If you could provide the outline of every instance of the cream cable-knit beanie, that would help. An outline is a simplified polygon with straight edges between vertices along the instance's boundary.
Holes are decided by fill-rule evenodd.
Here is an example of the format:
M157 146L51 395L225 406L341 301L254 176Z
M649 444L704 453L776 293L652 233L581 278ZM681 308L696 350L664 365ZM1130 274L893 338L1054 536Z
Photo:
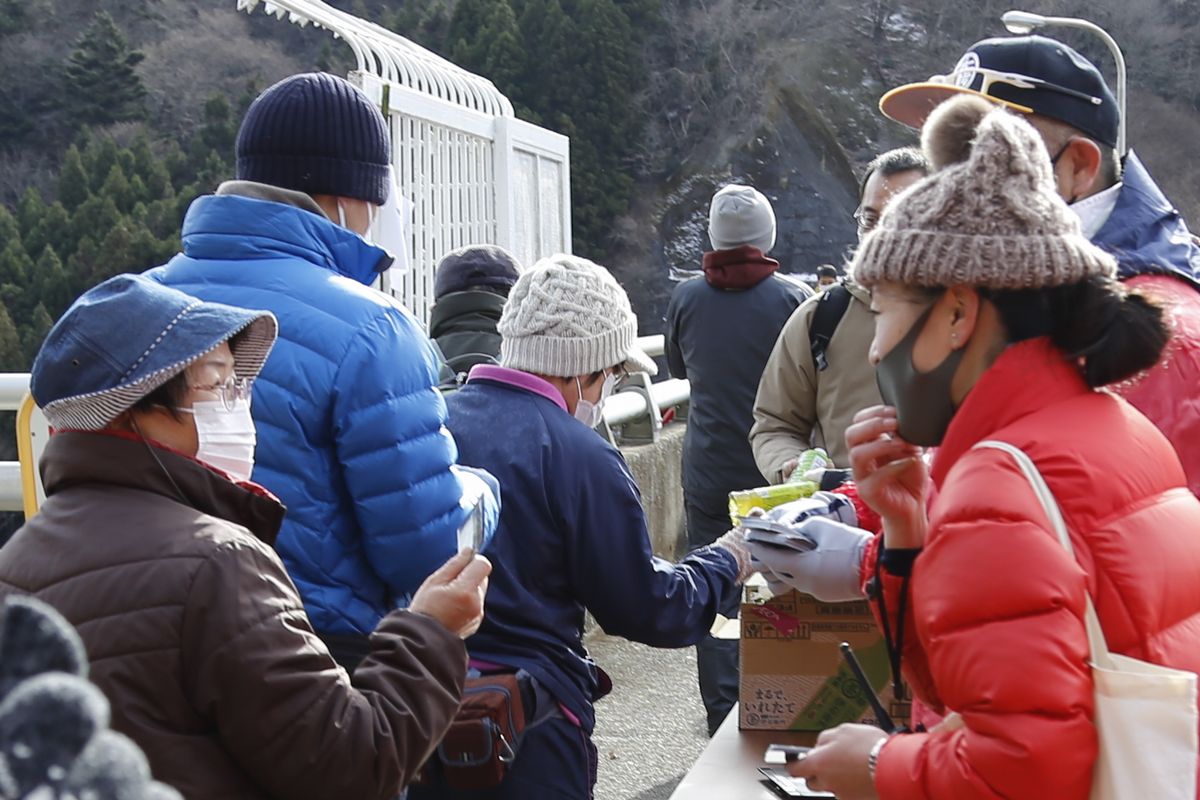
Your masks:
M1116 276L1115 260L1082 236L1079 220L1057 193L1048 153L1036 130L1016 115L976 97L962 96L944 102L931 114L922 132L922 147L936 171L892 200L875 230L866 236L851 265L855 279L867 288L883 280L927 288L960 284L999 289L1041 288L1076 283L1092 275Z
M500 362L502 366L540 374L561 377L586 375L621 364L630 372L658 373L656 364L636 346L637 321L624 290L605 268L581 257L559 254L542 260L520 276L510 292L498 325L501 341Z

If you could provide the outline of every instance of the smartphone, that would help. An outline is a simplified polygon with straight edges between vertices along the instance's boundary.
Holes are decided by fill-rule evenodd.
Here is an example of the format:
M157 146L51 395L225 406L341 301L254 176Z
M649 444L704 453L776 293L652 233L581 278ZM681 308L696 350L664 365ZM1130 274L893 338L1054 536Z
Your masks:
M782 797L817 798L835 798L835 794L811 790L804 779L790 776L785 770L778 768L760 768L759 770L773 790Z
M780 744L770 744L764 754L764 764L779 765L793 762L799 760L811 751L811 747Z
M457 532L457 546L459 551L471 547L476 553L482 549L484 542L483 503L481 498L477 498L475 505Z

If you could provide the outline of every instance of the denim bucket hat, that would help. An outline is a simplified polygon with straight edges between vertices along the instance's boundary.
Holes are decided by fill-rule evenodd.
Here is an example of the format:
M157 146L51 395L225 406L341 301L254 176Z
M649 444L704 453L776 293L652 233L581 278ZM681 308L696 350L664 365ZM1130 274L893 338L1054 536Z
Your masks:
M99 430L137 402L223 342L241 332L246 331L232 347L237 377L252 378L258 375L274 343L278 326L273 314L203 301L144 277L126 274L111 278L82 294L50 330L32 366L31 393L54 429Z

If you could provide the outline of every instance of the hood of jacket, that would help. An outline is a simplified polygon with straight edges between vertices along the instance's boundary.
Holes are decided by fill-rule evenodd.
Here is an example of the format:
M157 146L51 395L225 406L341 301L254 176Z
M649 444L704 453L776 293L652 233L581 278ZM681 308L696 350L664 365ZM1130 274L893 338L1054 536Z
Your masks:
M269 546L273 546L285 514L284 505L256 484L234 482L196 460L170 449L155 445L131 435L107 431L62 431L49 438L40 463L40 470L47 497L66 489L85 484L101 484L150 492L181 503L203 513L244 527Z
M709 285L717 289L737 291L748 289L763 281L779 268L779 262L768 257L759 249L748 244L732 249L706 252L703 256L702 265L705 278Z
M506 298L491 291L476 289L447 293L437 300L430 312L430 337L435 338L454 333L496 333Z
M1145 274L1165 274L1183 279L1195 288L1200 289L1200 250L1180 214L1162 192L1135 153L1131 150L1125 159L1121 187L1114 209L1092 241L1113 255L1118 261L1119 272L1122 279Z
M221 186L219 194L200 197L191 205L183 223L182 240L184 254L195 259L255 260L277 256L297 257L368 286L392 264L392 257L382 248L372 245L356 233L340 226L288 196L298 194L265 186L273 193L263 193L261 184L230 182Z

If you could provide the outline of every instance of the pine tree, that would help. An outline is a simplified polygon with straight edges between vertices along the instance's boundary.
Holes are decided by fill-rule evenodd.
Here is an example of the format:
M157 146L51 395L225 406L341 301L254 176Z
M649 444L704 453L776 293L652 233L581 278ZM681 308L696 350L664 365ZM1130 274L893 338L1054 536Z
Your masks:
M93 139L82 153L84 166L89 176L89 186L93 194L99 193L113 166L120 163L121 150L111 136L105 136L97 139Z
M20 226L17 218L13 216L6 206L0 203L0 248L6 248L11 244L15 244L21 246L22 239Z
M25 286L32 271L33 265L19 237L14 237L7 242L0 254L0 284L11 283L20 286Z
M55 318L65 311L73 296L69 279L61 261L53 247L46 246L39 257L33 271L33 284L37 301Z
M88 237L101 239L122 221L122 216L112 198L98 195L93 195L75 211L71 218L70 231L75 241L81 242Z
M20 372L27 371L28 365L25 360L18 331L8 310L0 303L0 372Z
M17 217L22 233L26 235L33 229L46 213L46 205L39 190L33 186L28 186L17 206Z
M66 152L57 182L58 190L58 198L66 209L73 211L85 202L90 195L89 176L84 166L82 156L78 147L72 144Z
M127 213L136 201L131 190L130 184L120 163L118 162L112 165L99 191L100 196L112 199L118 210Z
M76 240L70 228L70 215L61 202L56 201L48 207L31 231L27 232L23 238L27 253L40 253L49 246L58 252L65 253L73 252Z
M224 159L232 159L239 122L233 115L230 103L224 95L215 93L206 100L204 107L204 123L192 141L194 152L203 157L210 151L215 151Z
M504 92L512 92L524 71L527 55L521 46L520 35L515 12L507 0L493 0L487 8L475 40L470 47L470 57L474 70L488 77Z
M21 345L26 365L32 364L46 336L53 324L53 320L45 305L39 303L35 308L28 322L21 328L20 335Z
M19 239L13 239L0 253L0 298L17 319L23 319L31 312L34 305L30 281L34 268L33 263Z
M82 238L79 242L78 246L69 256L66 261L66 268L70 289L69 293L71 297L76 297L95 284L91 276L97 271L101 256L99 248L94 237L89 235Z
M143 102L147 92L134 68L144 59L143 54L129 47L122 33L110 15L101 11L95 15L91 24L77 42L67 64L68 93L73 99L73 112L79 120L87 123L104 124L116 121L140 118L144 113Z

